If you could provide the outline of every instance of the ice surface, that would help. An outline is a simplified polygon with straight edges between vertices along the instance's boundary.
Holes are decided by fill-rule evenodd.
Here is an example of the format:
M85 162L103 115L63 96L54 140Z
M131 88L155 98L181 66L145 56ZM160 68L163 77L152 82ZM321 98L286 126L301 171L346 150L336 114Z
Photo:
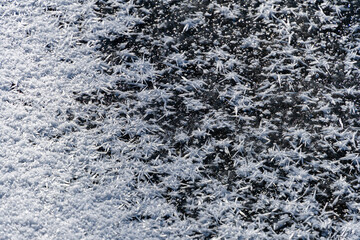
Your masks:
M359 182L360 107L359 34L360 6L358 1L220 1L78 0L34 0L12 1L0 2L0 239L327 239L331 238L359 239Z

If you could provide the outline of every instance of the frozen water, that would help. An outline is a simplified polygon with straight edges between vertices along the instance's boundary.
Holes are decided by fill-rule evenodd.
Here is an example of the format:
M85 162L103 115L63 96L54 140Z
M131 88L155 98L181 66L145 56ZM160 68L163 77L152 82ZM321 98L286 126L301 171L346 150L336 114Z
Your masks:
M359 224L359 127L359 78L360 6L358 1L256 1L201 1L98 0L82 1L64 0L2 1L0 7L0 239L299 239L360 238Z

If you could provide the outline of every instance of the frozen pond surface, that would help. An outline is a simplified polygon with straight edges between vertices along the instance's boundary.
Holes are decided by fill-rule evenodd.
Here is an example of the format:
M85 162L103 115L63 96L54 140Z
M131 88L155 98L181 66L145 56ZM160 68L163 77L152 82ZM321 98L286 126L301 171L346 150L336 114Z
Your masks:
M17 1L3 0L0 6L0 239L340 239L360 239L360 233L360 154L360 84L360 3L356 0L311 1L251 0L247 1L105 0L91 1L57 0L29 0Z

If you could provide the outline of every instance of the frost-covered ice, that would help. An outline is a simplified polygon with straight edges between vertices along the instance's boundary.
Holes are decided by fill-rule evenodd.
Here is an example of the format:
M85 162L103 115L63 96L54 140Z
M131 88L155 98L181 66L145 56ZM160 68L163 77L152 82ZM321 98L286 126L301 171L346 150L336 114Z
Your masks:
M19 1L3 0L0 6L0 239L317 239L360 239L360 233L360 153L359 149L360 107L360 3L356 0L281 1L249 1L91 0L25 0Z
M120 209L122 199L128 197L130 190L126 190L127 172L121 173L121 177L117 177L111 172L95 188L96 176L116 167L115 160L105 159L100 162L96 151L97 145L102 139L95 130L89 130L70 120L73 116L78 118L87 113L83 109L75 100L73 96L74 91L84 92L106 86L110 82L98 72L102 64L94 53L94 48L91 44L79 45L79 41L84 38L96 40L97 31L104 31L93 13L93 3L81 4L69 1L2 1L0 9L0 46L1 50L0 65L0 135L1 172L0 177L0 239L109 239L120 235L123 229L119 227L124 211Z

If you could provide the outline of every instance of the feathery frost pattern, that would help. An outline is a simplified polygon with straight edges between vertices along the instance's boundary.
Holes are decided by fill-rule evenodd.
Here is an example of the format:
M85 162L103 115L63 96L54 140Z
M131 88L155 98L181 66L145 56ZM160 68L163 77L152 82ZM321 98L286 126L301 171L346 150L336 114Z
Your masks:
M360 2L356 0L268 0L213 0L88 0L27 0L19 1L5 0L0 3L0 204L0 239L360 239L360 233L360 112Z

